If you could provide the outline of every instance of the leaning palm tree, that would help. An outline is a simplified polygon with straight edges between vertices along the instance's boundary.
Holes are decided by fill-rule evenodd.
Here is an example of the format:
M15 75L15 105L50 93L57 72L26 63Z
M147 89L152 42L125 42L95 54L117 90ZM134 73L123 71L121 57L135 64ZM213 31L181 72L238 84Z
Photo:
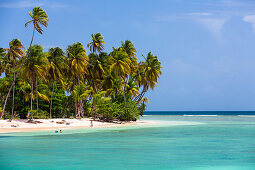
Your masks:
M143 89L141 93L137 96L135 100L139 103L141 99L142 99L144 95L148 90L150 88L153 90L157 83L158 83L159 75L161 75L162 74L161 69L162 68L161 64L158 60L157 56L154 56L150 51L145 59L145 56L144 59L146 60L141 62L140 61L138 70L140 71L136 75L139 86L143 86Z
M17 65L18 60L20 60L25 54L23 50L24 46L22 45L21 41L17 39L13 39L9 44L9 48L4 49L7 51L7 52L5 56L6 60L8 61L10 66L12 67L13 73L13 83L14 81L13 90L13 97L12 108L12 112L11 116L10 121L13 119L14 113L14 105L15 89L16 72L15 66Z
M31 47L33 42L35 30L41 34L43 33L43 30L41 26L43 26L47 27L48 25L48 20L49 22L48 16L44 10L42 8L38 7L34 7L33 10L33 12L29 12L29 16L30 15L32 19L25 24L25 27L27 27L29 23L32 23L34 28L33 29L32 39L31 40L27 53L24 58L20 66L18 71L17 72L16 76L12 84L9 89L8 93L6 97L4 106L2 111L2 115L4 113L7 101L10 94L10 92L16 80L16 78L20 71L26 59L30 52Z
M122 48L118 48L118 49L113 48L113 51L111 53L112 58L109 58L111 64L110 65L110 70L114 75L119 77L121 80L121 86L123 90L124 102L126 103L125 91L125 87L122 86L122 80L124 81L126 77L127 77L130 72L130 64L131 62L127 54Z
M33 101L34 85L36 89L37 108L37 115L38 113L38 78L45 80L46 75L44 74L47 73L47 69L48 63L47 58L46 58L44 53L43 52L43 47L39 45L32 45L30 53L26 60L22 69L22 73L21 77L28 80L31 84L31 105L30 107L31 113L32 115L33 106L32 108Z
M139 89L138 84L134 79L135 78L130 78L127 83L126 85L125 92L128 96L129 94L129 96L132 101L134 97L135 98L139 93Z
M103 52L101 51L105 48L103 44L105 44L105 41L103 39L104 37L99 33L95 33L97 34L91 34L92 40L93 41L89 43L88 42L87 47L91 49L89 50L94 53L99 52L97 53Z
M48 73L48 78L51 82L52 80L52 91L50 103L50 119L52 119L52 113L51 115L52 109L52 103L54 88L55 82L57 81L61 83L63 86L63 72L66 62L65 63L66 57L65 59L64 53L62 49L58 47L54 48L50 48L47 56L49 64Z

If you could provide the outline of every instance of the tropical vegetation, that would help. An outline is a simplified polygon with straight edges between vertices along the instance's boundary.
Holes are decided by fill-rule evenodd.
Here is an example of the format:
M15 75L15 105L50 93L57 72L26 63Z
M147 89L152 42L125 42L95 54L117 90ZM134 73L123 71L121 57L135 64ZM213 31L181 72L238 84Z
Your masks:
M32 118L61 118L65 117L72 118L92 117L94 119L105 121L133 121L139 118L144 113L148 99L145 95L148 90L153 90L157 85L161 72L161 64L157 56L150 52L145 56L143 56L144 61L138 61L137 56L137 50L132 42L128 40L122 41L119 47L113 47L111 51L104 51L106 43L103 36L99 33L91 34L91 42L87 43L88 52L80 41L69 45L66 50L59 47L44 49L42 45L33 44L35 33L43 34L42 25L47 29L49 20L46 12L40 7L36 7L29 14L32 19L25 24L26 28L30 23L33 26L32 37L29 47L25 48L22 42L16 38L10 41L8 48L0 48L0 105L1 117L12 119L15 118L26 118L27 112L31 112Z

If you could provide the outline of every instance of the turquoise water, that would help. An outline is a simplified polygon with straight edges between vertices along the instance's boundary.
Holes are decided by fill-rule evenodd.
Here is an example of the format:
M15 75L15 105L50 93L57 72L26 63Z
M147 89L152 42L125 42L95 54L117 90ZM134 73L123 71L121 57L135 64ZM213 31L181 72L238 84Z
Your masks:
M185 116L153 115L151 116L145 116L142 120L155 120L164 121L160 125L154 126L137 126L117 128L98 129L94 128L74 130L66 130L61 134L54 134L54 131L44 132L0 134L0 169L103 169L161 169L186 170L190 169L199 170L203 169L218 170L246 170L255 169L255 117L227 116ZM169 121L199 122L201 124L173 126L168 125Z

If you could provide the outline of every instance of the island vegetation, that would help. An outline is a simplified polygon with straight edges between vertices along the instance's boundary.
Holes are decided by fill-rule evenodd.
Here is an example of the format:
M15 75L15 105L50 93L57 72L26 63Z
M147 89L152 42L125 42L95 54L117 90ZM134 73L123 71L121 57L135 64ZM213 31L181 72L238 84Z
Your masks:
M146 108L146 104L149 100L144 96L149 89L154 89L161 74L161 64L157 57L150 52L143 57L144 61L138 61L136 56L137 50L132 42L128 40L121 42L120 47L113 47L109 53L105 52L105 43L104 38L99 32L91 35L92 40L87 45L90 52L89 54L83 44L79 42L69 45L65 51L59 47L44 49L42 45L34 44L34 37L38 33L43 35L43 29L47 28L49 20L45 11L40 7L36 7L29 13L31 20L26 23L24 27L33 26L32 38L29 47L25 48L22 42L18 39L13 39L6 48L0 48L0 102L1 118L7 118L11 120L15 118L26 118L27 112L30 111L32 118L62 118L66 117L70 118L93 117L94 119L111 122L116 120L121 121L133 121L139 118L144 112Z

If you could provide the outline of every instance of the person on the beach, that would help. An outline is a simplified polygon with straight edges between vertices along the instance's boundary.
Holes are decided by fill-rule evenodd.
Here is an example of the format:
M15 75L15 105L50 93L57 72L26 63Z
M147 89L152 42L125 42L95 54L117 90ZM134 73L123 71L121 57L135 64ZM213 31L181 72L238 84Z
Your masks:
M27 119L31 119L31 112L30 109L27 113Z
M93 120L89 120L91 121L91 126L89 127L93 127Z
M62 130L58 131L61 133L62 133Z

